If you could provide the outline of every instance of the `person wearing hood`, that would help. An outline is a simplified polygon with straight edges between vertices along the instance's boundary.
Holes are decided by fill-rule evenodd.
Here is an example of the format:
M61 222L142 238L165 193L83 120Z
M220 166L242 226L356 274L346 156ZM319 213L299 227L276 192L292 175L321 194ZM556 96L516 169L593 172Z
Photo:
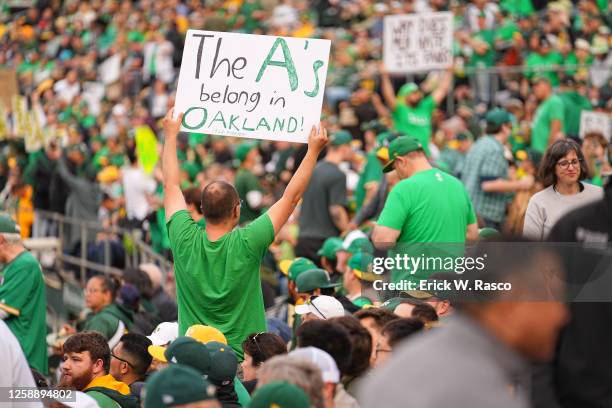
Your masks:
M109 347L114 348L119 342L124 333L131 328L133 321L133 312L121 304L115 302L117 292L119 286L111 277L104 275L97 275L88 280L85 290L85 300L86 306L92 311L79 326L79 331L96 331L102 334L108 343Z
M101 408L134 408L138 407L136 397L130 394L130 389L128 385L115 379L109 372L111 353L105 338L100 333L89 331L74 334L63 344L63 360L62 373L60 381L60 387L72 388L85 393L96 401Z

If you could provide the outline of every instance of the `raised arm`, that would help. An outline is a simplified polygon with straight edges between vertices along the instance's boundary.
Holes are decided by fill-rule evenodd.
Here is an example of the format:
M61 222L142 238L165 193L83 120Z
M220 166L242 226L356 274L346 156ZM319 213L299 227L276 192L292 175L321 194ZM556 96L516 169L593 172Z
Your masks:
M308 141L308 149L306 154L300 165L287 186L281 198L267 211L273 225L275 234L279 232L301 199L303 194L306 189L311 177L319 155L328 142L327 131L321 126L317 129L313 126L310 133Z
M177 155L176 144L179 131L183 116L182 112L177 119L173 119L173 115L174 109L171 109L166 115L163 121L164 141L162 160L164 199L165 216L167 221L178 211L186 209L186 204L180 186L180 173Z
M396 107L396 99L395 92L388 73L385 68L383 61L379 65L379 69L381 76L381 89L384 100L386 104L391 111L395 111Z
M448 93L452 85L453 73L452 69L448 69L445 73L439 85L432 93L432 97L437 105L439 105Z

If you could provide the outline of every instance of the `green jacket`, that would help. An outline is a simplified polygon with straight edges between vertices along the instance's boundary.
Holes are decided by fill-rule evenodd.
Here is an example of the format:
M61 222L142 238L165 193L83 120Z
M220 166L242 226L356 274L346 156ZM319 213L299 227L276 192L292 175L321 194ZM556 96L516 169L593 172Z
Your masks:
M95 379L84 389L85 393L96 400L100 408L138 408L137 398L129 393L129 387L125 384L116 380L110 375L106 375Z
M97 313L89 315L83 323L80 331L86 330L99 332L110 342L116 338L116 343L123 334L131 329L133 321L133 313L123 306L116 303L112 303Z

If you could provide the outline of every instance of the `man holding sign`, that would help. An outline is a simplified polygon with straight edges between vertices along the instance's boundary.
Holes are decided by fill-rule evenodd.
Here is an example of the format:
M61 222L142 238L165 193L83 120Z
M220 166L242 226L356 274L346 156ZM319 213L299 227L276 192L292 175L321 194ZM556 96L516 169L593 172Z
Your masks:
M447 94L451 86L452 80L452 70L446 71L439 85L430 95L424 96L417 85L414 83L408 83L403 85L396 96L388 73L384 65L381 62L380 67L382 83L382 90L383 96L387 105L392 112L393 121L396 130L407 135L414 137L420 141L427 156L430 156L429 143L432 131L432 114L434 110L441 102Z
M180 186L180 172L176 152L176 141L183 118L183 113L174 119L172 109L164 118L164 131L165 139L163 155L164 202L176 278L180 334L193 324L205 324L220 329L241 360L243 355L241 343L250 333L266 331L266 325L259 270L263 255L300 200L309 182L319 154L328 142L326 129L312 127L308 139L308 150L304 159L291 180L281 198L270 209L243 228L235 228L240 217L241 205L236 189L230 184L222 181L209 183L202 191L202 211L206 221L206 227L203 231L189 215Z

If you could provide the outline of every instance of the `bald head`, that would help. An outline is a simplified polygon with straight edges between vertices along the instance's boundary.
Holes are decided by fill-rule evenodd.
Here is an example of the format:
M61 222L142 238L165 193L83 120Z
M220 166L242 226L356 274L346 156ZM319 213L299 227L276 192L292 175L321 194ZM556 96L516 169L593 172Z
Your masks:
M234 208L239 204L239 197L237 191L231 184L224 181L215 181L207 185L202 191L201 207L203 215L208 223L214 224L218 224L232 217Z

